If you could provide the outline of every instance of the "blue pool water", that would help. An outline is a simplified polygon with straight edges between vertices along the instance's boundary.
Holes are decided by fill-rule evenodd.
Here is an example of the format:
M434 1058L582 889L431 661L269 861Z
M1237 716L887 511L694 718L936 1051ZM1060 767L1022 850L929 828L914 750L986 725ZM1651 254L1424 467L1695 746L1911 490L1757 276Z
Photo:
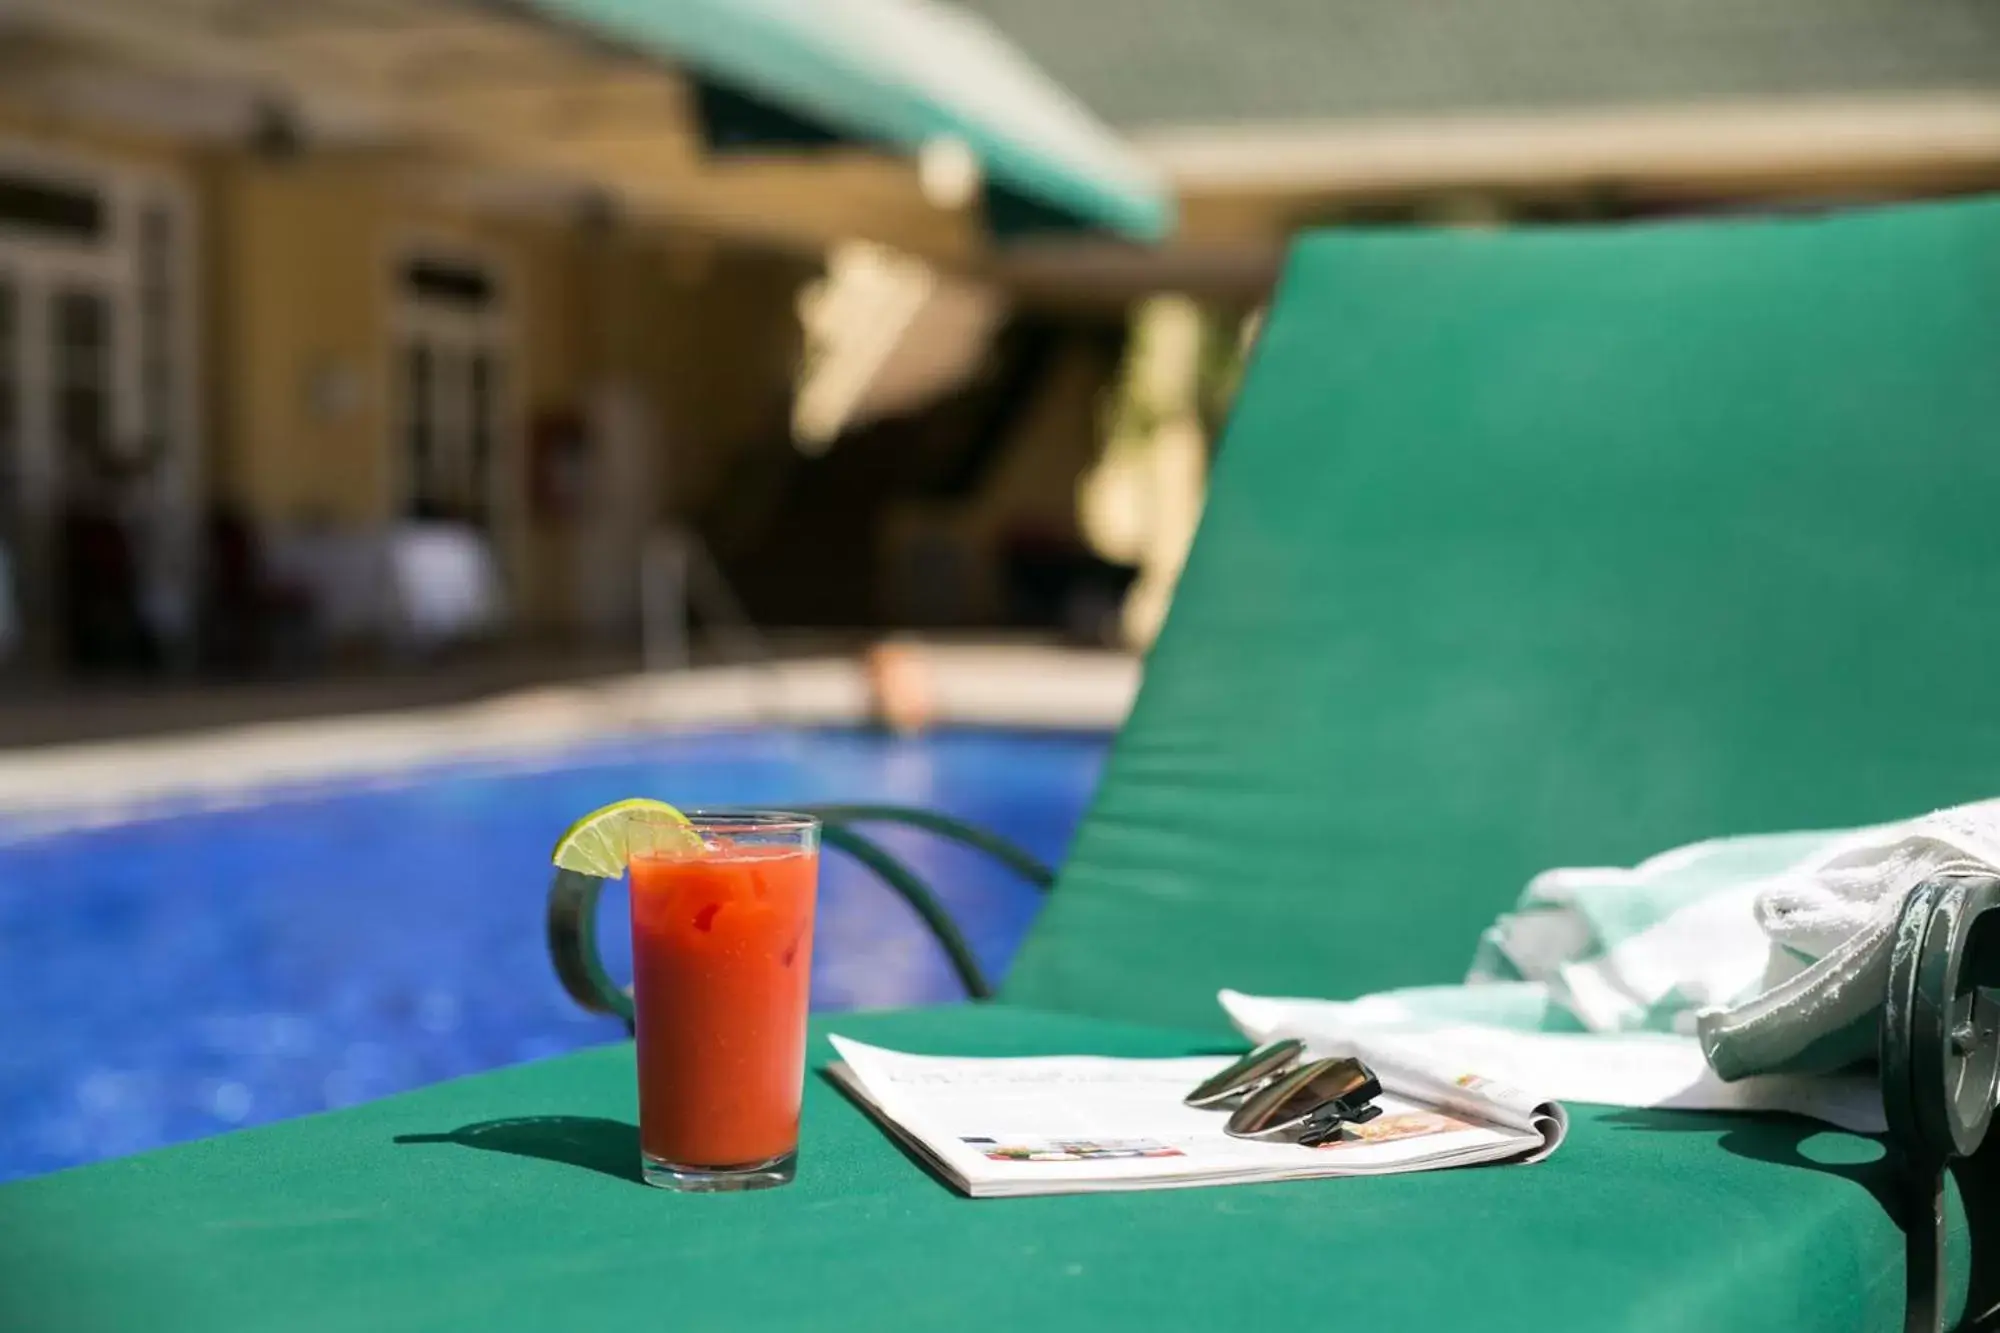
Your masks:
M531 765L464 767L287 794L247 809L155 813L105 830L38 835L0 823L0 1179L18 1177L373 1098L429 1082L619 1038L617 1024L576 1010L553 979L541 942L547 849L574 815L616 798L646 793L691 806L876 800L927 806L967 817L1058 863L1096 780L1105 744L1102 737L955 731L907 741L854 732L761 731L663 737L581 749ZM856 866L831 856L824 867L812 988L816 1009L876 1007L954 999L961 993L943 957L909 909ZM994 976L1003 971L1038 906L1038 894L974 856L911 833L884 839L938 887ZM622 891L606 894L604 941L614 975L629 963Z

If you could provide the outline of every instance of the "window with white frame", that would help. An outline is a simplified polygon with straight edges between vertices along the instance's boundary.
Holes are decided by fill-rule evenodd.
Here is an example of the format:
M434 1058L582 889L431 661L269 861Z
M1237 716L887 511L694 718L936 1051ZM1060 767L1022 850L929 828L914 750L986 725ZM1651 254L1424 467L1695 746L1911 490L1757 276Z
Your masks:
M509 434L510 316L500 275L493 265L463 254L424 249L402 255L395 272L397 323L395 375L403 514L409 518L460 521L487 528L492 525L505 441Z
M158 636L176 640L190 631L194 535L196 406L188 385L194 372L191 202L177 182L140 169L0 139L0 543L8 547L29 619L49 624L70 591L60 586L55 538L57 516L75 503L114 503L142 578L140 611Z
M0 541L6 538L14 498L20 495L22 485L21 466L20 414L21 382L18 341L20 294L15 285L7 281L4 270L0 270L0 497L7 497L10 503L0 504Z

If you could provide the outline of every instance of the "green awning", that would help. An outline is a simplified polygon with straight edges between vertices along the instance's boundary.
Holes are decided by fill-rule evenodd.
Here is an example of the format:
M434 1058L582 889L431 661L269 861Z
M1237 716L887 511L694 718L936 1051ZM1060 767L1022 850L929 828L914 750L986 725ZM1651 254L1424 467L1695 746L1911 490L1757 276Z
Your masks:
M836 135L916 151L939 144L961 143L978 162L994 213L1044 212L1146 241L1162 239L1172 228L1173 210L1165 183L1067 92L1047 78L980 19L931 0L529 0L535 13L689 69L729 91Z

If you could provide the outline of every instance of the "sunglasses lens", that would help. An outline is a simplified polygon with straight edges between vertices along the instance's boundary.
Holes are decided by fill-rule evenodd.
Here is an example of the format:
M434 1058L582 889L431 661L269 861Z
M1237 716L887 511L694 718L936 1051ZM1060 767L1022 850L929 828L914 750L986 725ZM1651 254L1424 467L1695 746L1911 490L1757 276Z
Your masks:
M1227 1100L1263 1085L1290 1066L1304 1050L1303 1042L1293 1039L1285 1039L1258 1047L1202 1083L1183 1100L1191 1107L1207 1107Z
M1364 1064L1353 1058L1324 1059L1301 1067L1249 1096L1231 1116L1226 1131L1238 1137L1256 1137L1278 1133L1301 1125L1320 1110L1338 1102L1350 1112L1358 1112L1381 1094L1380 1084Z

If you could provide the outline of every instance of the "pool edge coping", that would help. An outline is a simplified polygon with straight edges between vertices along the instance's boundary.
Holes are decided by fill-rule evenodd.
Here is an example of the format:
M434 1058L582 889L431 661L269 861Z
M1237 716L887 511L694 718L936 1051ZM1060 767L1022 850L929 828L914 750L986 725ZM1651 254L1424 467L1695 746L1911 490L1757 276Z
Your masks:
M0 840L116 823L177 802L204 808L249 804L287 789L405 774L415 770L461 763L517 761L623 736L763 726L852 726L875 719L865 663L855 657L825 657L530 687L467 703L234 726L179 734L0 751L0 822ZM1137 691L1140 663L1130 655L1080 649L990 645L919 647L934 720L937 725L1104 731L1120 726Z

